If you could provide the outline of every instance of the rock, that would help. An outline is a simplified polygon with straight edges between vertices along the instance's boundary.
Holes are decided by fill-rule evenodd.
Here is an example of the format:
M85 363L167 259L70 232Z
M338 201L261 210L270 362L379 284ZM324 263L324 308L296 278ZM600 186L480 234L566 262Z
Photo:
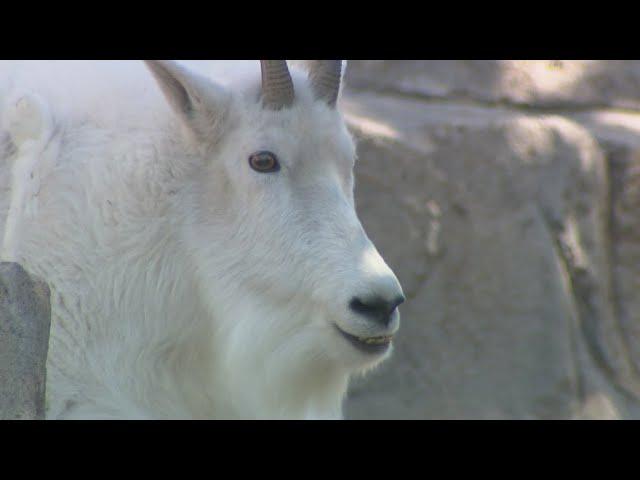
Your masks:
M18 263L1 262L0 267L0 419L44 419L45 398L46 362L48 349L50 318L49 288L45 282L31 277Z
M503 102L521 105L552 108L573 107L593 107L612 106L622 108L640 108L640 61L617 61L577 60L570 61L548 60L371 60L349 62L348 85L357 89L367 89L435 98L466 99L484 102Z
M573 118L589 130L600 143L607 157L610 180L611 199L608 207L610 216L609 231L610 238L613 296L612 301L630 360L636 375L640 372L640 298L638 294L640 290L640 214L640 136L640 114L628 112L592 111L574 115Z
M369 378L353 383L346 406L347 418L623 418L639 416L640 385L615 308L610 245L610 181L606 156L588 129L565 117L445 101L441 102L352 90L342 99L349 123L359 140L356 194L356 204L365 229L402 282L408 299L401 309L402 323L393 358Z

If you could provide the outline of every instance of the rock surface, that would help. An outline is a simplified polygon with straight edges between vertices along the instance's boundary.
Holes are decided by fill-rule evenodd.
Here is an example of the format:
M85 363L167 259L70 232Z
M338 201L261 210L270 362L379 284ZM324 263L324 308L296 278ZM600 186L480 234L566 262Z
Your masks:
M496 102L538 107L571 107L590 108L608 106L620 108L640 108L640 61L556 60L413 60L388 61L370 60L350 62L348 72L350 86L362 89L373 89L405 94L417 94L425 97L474 100L481 102Z
M631 86L640 78L640 62L565 62L563 70L582 72L582 87L550 90L544 95L529 82L551 82L557 73L540 74L541 62L351 62L343 104L351 127L359 141L356 194L357 207L365 228L401 281L409 299L401 309L403 319L393 358L371 376L353 383L346 406L347 418L640 418L640 302L637 294L640 282L640 114L585 105L640 105L640 83L633 98ZM509 80L515 68L529 73L518 82ZM489 74L500 88L489 90ZM495 105L486 102L506 99L510 104ZM442 80L435 94L433 77ZM550 105L562 105L562 110L550 110Z
M33 278L17 263L1 262L0 267L0 419L43 419L44 415L46 368L50 323L50 314L49 289L45 282Z

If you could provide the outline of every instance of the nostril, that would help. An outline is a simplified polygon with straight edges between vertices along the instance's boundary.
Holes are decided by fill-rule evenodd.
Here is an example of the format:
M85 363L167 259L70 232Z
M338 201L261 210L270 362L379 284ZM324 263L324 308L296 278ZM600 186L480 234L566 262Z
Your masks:
M402 295L400 295L392 302L392 306L391 311L395 310L398 306L405 302L406 298Z
M353 297L348 305L352 310L377 322L387 325L391 319L391 316L395 310L406 299L402 296L398 296L393 301L389 301L381 297L375 297L366 299L362 299L358 297Z
M378 309L374 306L364 302L358 297L353 297L349 305L351 309L357 312L365 315L369 315L378 311Z

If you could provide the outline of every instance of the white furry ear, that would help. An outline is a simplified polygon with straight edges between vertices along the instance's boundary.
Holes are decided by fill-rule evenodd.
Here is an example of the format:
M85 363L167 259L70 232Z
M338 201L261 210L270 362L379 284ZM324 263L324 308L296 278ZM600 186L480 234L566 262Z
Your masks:
M201 76L191 72L174 62L166 60L146 60L145 62L156 80L168 102L174 111L192 132L201 140L214 140L222 134L220 126L229 106L230 95L224 88Z

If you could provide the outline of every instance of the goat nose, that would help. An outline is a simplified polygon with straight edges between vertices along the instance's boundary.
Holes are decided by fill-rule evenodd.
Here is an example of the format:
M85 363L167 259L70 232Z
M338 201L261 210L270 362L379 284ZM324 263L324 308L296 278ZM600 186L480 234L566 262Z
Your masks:
M371 297L366 299L362 299L358 297L353 297L349 304L351 310L364 316L375 322L384 326L388 326L397 307L405 301L405 297L401 295L390 301L379 296Z

